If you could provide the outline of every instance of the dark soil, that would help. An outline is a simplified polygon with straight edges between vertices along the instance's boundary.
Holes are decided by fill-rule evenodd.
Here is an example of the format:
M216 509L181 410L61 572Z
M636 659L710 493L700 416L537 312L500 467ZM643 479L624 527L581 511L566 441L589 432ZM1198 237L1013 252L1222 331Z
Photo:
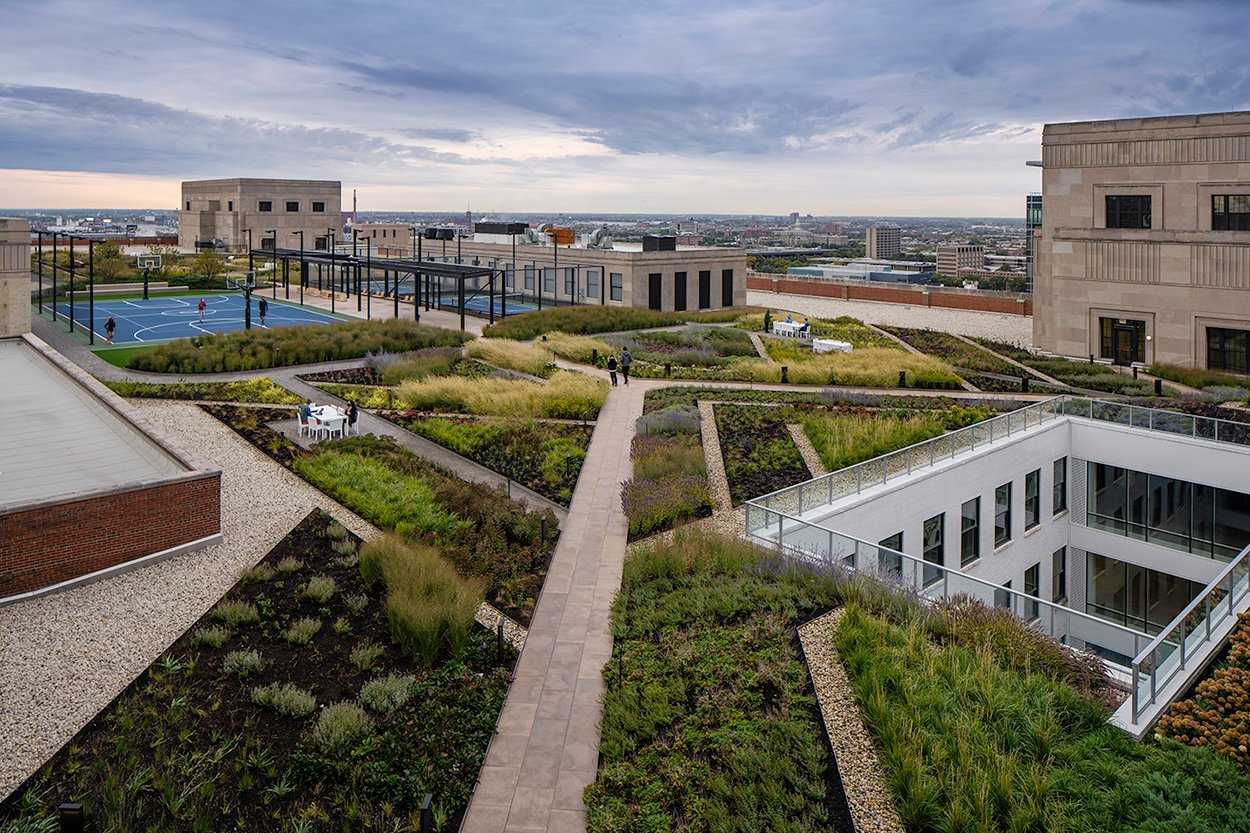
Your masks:
M312 383L330 383L376 385L381 383L381 376L372 367L358 367L323 371L299 375L298 378L304 381Z

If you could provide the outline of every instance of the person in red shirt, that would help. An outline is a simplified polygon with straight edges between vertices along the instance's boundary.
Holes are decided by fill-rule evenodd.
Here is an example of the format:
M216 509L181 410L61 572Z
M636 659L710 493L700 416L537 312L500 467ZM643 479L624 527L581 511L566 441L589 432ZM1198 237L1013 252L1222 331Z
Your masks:
M203 322L206 308L206 302L204 298L200 298L197 306L197 310L198 310L201 322Z

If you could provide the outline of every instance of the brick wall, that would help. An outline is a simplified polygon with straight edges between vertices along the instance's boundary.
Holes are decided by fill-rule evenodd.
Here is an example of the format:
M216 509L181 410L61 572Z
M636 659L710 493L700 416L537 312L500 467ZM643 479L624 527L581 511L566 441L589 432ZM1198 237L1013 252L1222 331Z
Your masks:
M209 475L120 492L0 513L0 598L42 588L220 533L220 472Z
M814 281L778 276L769 276L758 273L748 273L747 286L751 290L840 299L873 301L1032 316L1032 298L1010 293L986 293L933 286L896 285L862 282Z

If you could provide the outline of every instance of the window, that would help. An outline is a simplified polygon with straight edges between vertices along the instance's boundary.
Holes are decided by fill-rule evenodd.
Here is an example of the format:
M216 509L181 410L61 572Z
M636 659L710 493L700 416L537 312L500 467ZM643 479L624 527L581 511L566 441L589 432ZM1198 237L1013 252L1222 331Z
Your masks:
M190 201L186 201L185 206L185 210L190 211L191 209L191 203Z
M1087 574L1086 611L1104 618L1149 633L1156 633L1171 622L1203 588L1203 584L1091 552L1087 554Z
M273 237L266 236L261 238L261 248L270 250L274 249L274 244L275 242Z
M1052 601L1058 604L1067 604L1066 560L1066 547L1061 547L1052 554Z
M377 229L372 229L371 232L371 238L376 239L377 237Z
M234 209L234 205L233 200L231 200L227 202L228 207L227 211L233 211Z
M556 291L556 282L555 269L544 267L542 270L542 291L553 296Z
M879 568L882 572L901 576L903 565L902 551L903 547L903 532L901 531L891 536L881 540L879 544Z
M328 240L326 236L319 236L314 238L314 249L319 250L327 250L328 246Z
M711 278L711 274L710 270L701 270L699 273L699 309L708 309L711 305L710 294Z
M662 310L662 273L650 273L648 276L648 308L654 310Z
M1067 461L1065 457L1057 459L1053 462L1052 501L1052 515L1057 515L1067 510Z
M534 288L535 274L535 266L531 264L523 267L523 275L524 289L531 290Z
M1006 483L998 487L995 491L995 518L994 535L995 547L1001 546L1011 540L1011 519L1012 483Z
M1032 598L1025 600L1025 618L1029 620L1037 619L1039 612L1039 603L1035 600L1039 597L1040 577L1040 564L1035 564L1025 570L1024 579L1024 594Z
M564 293L571 298L575 298L576 292L576 276L574 268L565 268L565 278L564 282L565 286Z
M923 558L926 563L923 574L923 580L926 587L941 580L943 571L937 567L927 565L942 565L944 560L944 514L939 514L924 521L923 530Z
M1152 229L1151 210L1151 195L1109 195L1105 197L1106 219L1105 227L1109 229Z
M1224 370L1243 374L1250 373L1250 331L1207 327L1207 368L1212 369Z
M1212 195L1212 220L1211 227L1213 231L1245 231L1250 230L1250 195Z
M725 307L733 307L733 302L734 275L732 269L724 269L722 272L722 305Z
M221 200L208 200L208 210L211 212L219 212L221 209Z
M1146 329L1146 322L1141 320L1121 319L1105 317L1100 317L1100 339L1101 357L1112 359L1115 364L1122 365L1145 361Z
M622 273L612 272L610 275L610 300L617 301L623 300L623 278Z
M679 311L683 311L687 309L687 272L676 272L674 275L674 310Z
M963 503L961 511L961 566L966 566L980 557L979 530L980 497L978 497Z
M1011 581L1006 581L1001 588L995 588L994 595L994 607L1011 611L1012 604Z
M258 211L263 213L272 212L272 201L264 200L258 201Z
M311 205L311 209L313 213L325 213L325 201L313 201Z
M288 200L285 204L285 208L286 212L291 213L295 213L299 212L299 201L292 201Z
M1025 478L1025 499L1024 504L1025 526L1026 531L1035 527L1040 523L1040 469L1028 473Z
M587 269L586 278L587 276L587 286L586 293L589 298L600 298L600 286L602 273L600 269Z

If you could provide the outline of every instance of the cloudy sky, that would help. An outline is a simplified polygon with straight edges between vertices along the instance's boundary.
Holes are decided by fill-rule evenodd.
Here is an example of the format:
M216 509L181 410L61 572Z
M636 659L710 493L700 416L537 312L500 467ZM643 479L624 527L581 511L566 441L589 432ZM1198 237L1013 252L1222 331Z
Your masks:
M361 210L600 211L1016 216L1040 178L1024 161L1038 157L1041 124L1051 121L1250 109L1249 0L881 0L842 2L719 0L547 3L287 2L44 2L0 1L0 207L176 207L179 179L235 176L332 178L359 189Z

